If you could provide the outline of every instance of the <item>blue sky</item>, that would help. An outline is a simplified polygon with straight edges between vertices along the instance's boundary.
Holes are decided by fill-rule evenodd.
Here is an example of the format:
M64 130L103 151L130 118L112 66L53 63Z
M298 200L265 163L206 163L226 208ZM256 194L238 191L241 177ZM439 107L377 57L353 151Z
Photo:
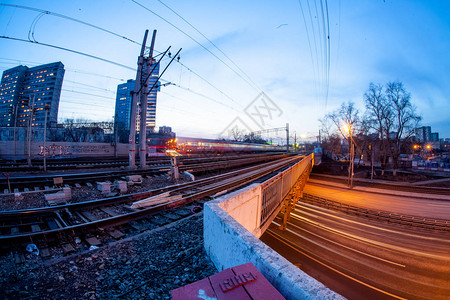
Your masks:
M160 0L193 25L224 53L219 51L186 23L157 0L77 1L0 1L8 5L22 5L58 13L113 32L141 43L145 29L158 29L155 48L160 52L172 45L172 53L183 47L180 62L195 73L174 61L162 78L177 85L163 86L158 96L157 113L157 126L170 125L179 135L215 138L232 124L252 130L282 127L288 122L292 133L298 137L310 139L318 134L319 118L338 107L343 101L354 101L363 110L363 95L370 82L379 83L400 80L411 93L413 102L423 117L422 125L429 125L443 137L450 137L449 101L450 87L450 17L450 1L442 1L339 0L333 1L184 1ZM60 104L59 118L83 118L93 120L110 120L114 113L115 93L118 84L136 76L132 70L72 53L25 42L0 39L0 72L21 63L30 66L57 61L63 62L66 72ZM36 41L67 48L103 58L132 68L136 67L139 45L91 27L50 15L39 16L38 12L2 5L0 9L0 35L28 40L29 33ZM261 91L278 109L272 113L258 104ZM247 112L256 108L267 116L263 125ZM186 33L190 38L141 6L148 8ZM327 43L328 23L330 40L329 57L323 46ZM162 69L168 64L164 59Z

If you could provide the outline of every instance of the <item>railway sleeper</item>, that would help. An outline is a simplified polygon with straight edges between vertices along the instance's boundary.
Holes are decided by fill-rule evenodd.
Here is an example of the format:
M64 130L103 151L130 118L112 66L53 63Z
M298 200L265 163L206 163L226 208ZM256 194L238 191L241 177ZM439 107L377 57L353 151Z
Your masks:
M115 239L118 240L124 237L125 235L125 234L118 230L114 228L109 228L107 229L106 230L107 234L108 234Z

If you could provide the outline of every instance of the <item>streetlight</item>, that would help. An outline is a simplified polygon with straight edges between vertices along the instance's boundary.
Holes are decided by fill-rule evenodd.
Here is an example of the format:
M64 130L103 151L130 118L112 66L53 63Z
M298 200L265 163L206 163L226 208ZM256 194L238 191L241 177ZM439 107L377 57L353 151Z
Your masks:
M354 167L354 145L353 143L351 125L347 123L346 123L342 125L342 129L346 134L347 132L350 146L350 160L348 176L348 184L351 189L353 185L353 181L354 171L353 173Z
M47 122L47 118L48 110L50 110L50 106L49 104L45 104L44 108L45 110L45 118L44 125L43 142L43 152L44 168L44 172L46 172L47 171L46 166L46 134Z

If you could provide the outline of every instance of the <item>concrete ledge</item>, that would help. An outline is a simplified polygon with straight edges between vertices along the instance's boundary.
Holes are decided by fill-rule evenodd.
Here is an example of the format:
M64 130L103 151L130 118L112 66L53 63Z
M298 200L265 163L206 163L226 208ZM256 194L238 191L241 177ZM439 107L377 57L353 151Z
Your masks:
M204 243L206 251L218 270L222 270L249 262L252 262L257 268L282 295L287 299L345 299L345 298L331 290L316 280L305 273L262 242L239 223L225 211L220 206L227 206L223 203L243 193L255 189L255 184L251 186L209 202L204 204Z

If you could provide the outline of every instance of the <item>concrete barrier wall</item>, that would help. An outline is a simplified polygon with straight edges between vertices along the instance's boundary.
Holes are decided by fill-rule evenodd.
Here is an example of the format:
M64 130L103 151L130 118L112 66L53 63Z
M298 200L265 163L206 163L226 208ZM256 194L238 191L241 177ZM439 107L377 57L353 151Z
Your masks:
M226 212L242 226L254 235L258 237L261 235L260 227L261 203L262 192L262 188L260 184L256 184L238 193L236 193L234 197L228 198L227 197L227 201L222 201L218 203L219 207Z
M250 207L259 201L258 193L259 185L255 184L207 203L204 207L204 244L207 253L219 271L245 263L252 262L258 269L286 299L344 299L343 297L329 289L321 283L309 276L262 242L246 228L254 228L253 220L244 221L242 226L236 219L245 220L245 213L249 213L248 218L254 220L254 215L259 214Z
M45 149L44 149L42 141L31 141L31 159L43 158L44 150L47 158L52 157L58 158L81 157L114 157L114 145L107 143L94 143L54 142L46 142ZM14 159L14 141L0 141L0 157L4 159ZM16 141L16 159L27 159L28 145L26 141ZM118 156L124 156L128 155L128 144L117 144Z

